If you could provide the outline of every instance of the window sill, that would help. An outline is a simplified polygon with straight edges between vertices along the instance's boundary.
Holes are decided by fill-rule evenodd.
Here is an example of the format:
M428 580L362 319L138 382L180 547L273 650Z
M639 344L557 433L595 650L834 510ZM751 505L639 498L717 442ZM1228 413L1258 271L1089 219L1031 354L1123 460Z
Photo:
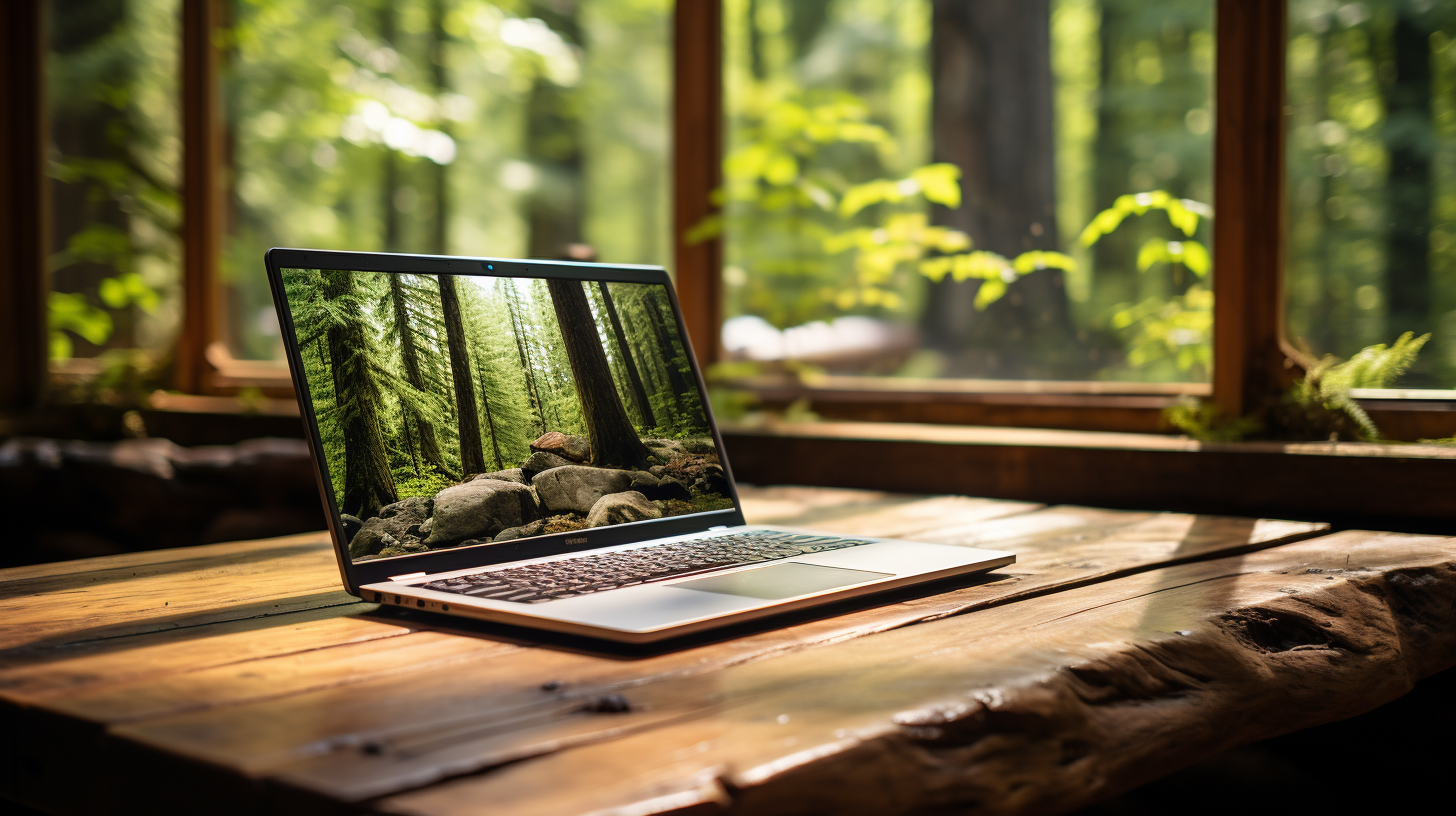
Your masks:
M1014 428L959 427L925 424L826 422L725 427L723 436L737 480L760 484L803 484L909 492L950 493L1052 503L1234 515L1312 519L1353 526L1384 525L1383 529L1447 529L1456 518L1456 496L1448 488L1456 469L1456 448L1410 444L1253 442L1212 444L1166 435Z
M1209 398L1210 386L1198 383L1139 383L1074 381L916 380L912 379L810 375L746 377L720 381L721 386L751 393L763 409L779 412L802 400L819 416L832 421L977 426L992 428L1055 429L1133 434L1173 434L1162 412L1181 397ZM1409 440L1456 437L1456 391L1393 389L1360 389L1355 395L1387 438Z

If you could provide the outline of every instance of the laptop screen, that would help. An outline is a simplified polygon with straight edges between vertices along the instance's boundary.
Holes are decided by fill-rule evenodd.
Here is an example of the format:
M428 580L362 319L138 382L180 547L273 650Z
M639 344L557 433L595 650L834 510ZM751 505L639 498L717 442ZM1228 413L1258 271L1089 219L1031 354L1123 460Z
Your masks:
M352 563L494 544L597 527L728 509L735 506L665 285L491 276L282 269L281 276L341 529Z

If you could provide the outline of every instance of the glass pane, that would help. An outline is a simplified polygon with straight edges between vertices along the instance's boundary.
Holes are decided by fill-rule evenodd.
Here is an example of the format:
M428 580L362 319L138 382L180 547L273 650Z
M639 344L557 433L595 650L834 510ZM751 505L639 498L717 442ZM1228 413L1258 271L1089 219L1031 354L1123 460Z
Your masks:
M178 0L54 0L48 4L49 54L46 64L50 135L47 169L51 179L52 254L50 260L50 355L55 362L99 357L99 367L133 365L147 370L155 366L174 340L180 317L180 227L179 6Z
M1409 372L1397 383L1405 388L1456 388L1456 231L1456 47L1456 16L1448 5L1382 0L1345 4L1298 0L1290 4L1288 173L1289 223L1286 275L1289 336L1317 358L1330 353L1344 359L1374 344L1390 344L1406 332L1431 335ZM1378 377L1356 385L1379 387L1397 384Z
M253 359L281 358L281 342L261 262L263 251L274 245L522 257L596 256L602 261L663 264L669 259L668 176L671 4L666 0L613 0L585 3L431 0L396 2L239 0L234 9L225 76L233 184L231 223L224 265L226 338L234 356Z
M731 358L775 364L795 359L837 374L1009 379L1204 382L1209 375L1211 323L1210 258L1213 36L1210 0L932 3L927 0L726 0L725 10L728 137L723 222L702 224L701 235L722 231L726 241L724 346Z

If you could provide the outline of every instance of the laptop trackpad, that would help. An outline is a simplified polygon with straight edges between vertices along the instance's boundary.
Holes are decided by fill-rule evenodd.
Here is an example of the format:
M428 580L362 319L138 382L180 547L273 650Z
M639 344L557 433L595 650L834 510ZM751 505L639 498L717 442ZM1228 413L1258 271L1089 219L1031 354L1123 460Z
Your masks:
M782 564L746 570L671 584L672 588L693 590L768 600L774 600L812 594L842 586L857 584L888 577L893 574L789 562Z

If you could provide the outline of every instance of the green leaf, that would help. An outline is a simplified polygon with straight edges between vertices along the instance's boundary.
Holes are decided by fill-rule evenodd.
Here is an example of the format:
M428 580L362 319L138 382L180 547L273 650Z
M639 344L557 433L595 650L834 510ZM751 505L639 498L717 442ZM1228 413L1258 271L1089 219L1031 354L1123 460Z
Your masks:
M979 311L985 309L1005 294L1008 284L1000 278L993 278L985 281L977 291L974 303L974 308Z
M1200 277L1206 277L1211 268L1211 258L1209 252L1201 243L1189 240L1182 242L1182 259L1185 266Z
M98 288L98 293L102 301L109 307L113 309L122 309L131 301L129 295L121 281L117 278L106 278L101 281Z
M922 261L919 265L919 270L922 275L934 282L938 282L944 279L952 270L954 263L954 257L940 257Z
M96 345L102 345L109 339L113 329L111 317L104 311L87 303L84 296L78 293L69 293L51 292L48 301L49 324L52 330L68 330Z
M961 172L957 165L946 163L936 163L919 168L912 172L910 178L917 183L927 200L954 209L959 208L961 204L961 189L959 183Z
M1075 260L1069 256L1059 252L1035 251L1024 252L1013 261L1012 266L1018 273L1025 274L1042 269L1052 268L1066 270L1076 270Z
M773 155L764 168L763 173L764 178L768 183L776 185L785 185L791 183L797 178L799 171L799 165L792 155L781 152Z
M1160 239L1151 239L1143 244L1138 253L1137 264L1139 271L1148 271L1154 264L1170 261L1169 243Z
M838 211L842 217L851 217L869 206L886 201L894 202L903 199L896 182L881 179L850 187L841 199Z
M723 233L724 220L722 215L716 214L707 217L690 228L685 235L686 242L690 245L698 244L719 236Z
M52 330L49 334L49 355L52 360L67 360L73 355L73 345L69 337L64 332Z

